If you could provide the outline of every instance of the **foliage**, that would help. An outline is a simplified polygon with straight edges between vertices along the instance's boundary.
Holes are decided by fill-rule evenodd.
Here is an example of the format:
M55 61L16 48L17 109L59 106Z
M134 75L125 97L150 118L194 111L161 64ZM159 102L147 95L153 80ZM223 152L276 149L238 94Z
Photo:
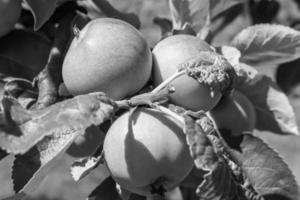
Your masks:
M177 105L168 104L171 95L177 91L171 82L185 76L199 84L207 84L210 89L217 89L224 95L228 95L235 89L247 96L255 108L256 116L256 129L283 135L299 135L294 112L286 96L271 78L259 73L260 67L273 66L299 58L300 40L298 31L287 26L270 24L278 10L278 5L272 4L266 18L257 15L259 6L267 6L250 0L229 0L225 1L207 0L168 0L172 20L157 18L153 21L162 28L162 39L177 34L187 34L209 43L212 51L203 51L180 64L176 73L153 89L153 83L151 78L141 91L125 99L116 101L100 91L76 96L64 95L59 90L62 86L62 64L72 39L80 36L80 31L91 19L91 13L101 9L105 15L126 21L138 29L141 24L137 16L132 13L122 13L105 0L66 1L62 0L24 0L22 15L18 24L21 28L15 29L0 39L0 79L3 84L0 109L0 161L9 155L14 155L12 174L14 192L9 199L21 199L35 190L78 136L83 136L86 129L92 126L103 128L104 122L113 121L126 111L134 112L136 107L150 107L178 121L183 130L190 155L194 162L193 170L179 186L189 188L196 192L199 199L217 200L222 199L262 199L280 198L295 200L300 199L299 188L291 171L275 150L250 133L242 133L237 136L225 134L215 126L212 119L203 111L192 111ZM250 26L239 32L227 46L214 46L213 41L217 34L216 30L220 30L240 14L232 15L228 11L242 5L250 9L243 10L252 17L252 22L260 22L269 23ZM120 186L109 176L89 195L88 199L145 199ZM102 149L102 139L93 154L76 161L71 165L71 174L75 181L81 180L100 165L105 164L105 153ZM164 184L151 189L152 198L164 199ZM220 28L215 28L216 22L221 19ZM36 49L40 49L35 56L31 57ZM30 45L37 46L31 50Z

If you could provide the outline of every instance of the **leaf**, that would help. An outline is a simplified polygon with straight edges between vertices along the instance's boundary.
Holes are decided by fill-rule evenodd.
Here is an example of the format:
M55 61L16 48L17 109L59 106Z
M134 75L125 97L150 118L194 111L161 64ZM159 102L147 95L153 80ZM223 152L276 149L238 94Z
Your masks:
M191 156L194 160L195 165L198 169L203 170L210 170L213 165L217 162L217 158L215 154L214 150L211 144L206 135L206 133L211 131L214 130L213 124L206 124L206 129L203 129L203 127L199 126L195 119L188 114L184 114L184 132L186 135L187 144L189 145L190 152ZM201 121L200 120L204 121L207 117L202 113L198 118L202 118L197 120Z
M27 3L34 18L34 30L36 31L41 28L41 27L51 16L55 10L56 9L57 1L58 0L25 0Z
M277 198L283 199L296 200L300 198L298 186L292 173L287 165L277 153L260 139L250 134L246 134L243 139L239 146L239 150L231 150L233 151L232 155L234 155L235 159L241 167L245 173L250 182L257 191L262 195L266 197L274 197L274 199L279 199Z
M171 11L171 15L173 24L173 29L182 30L185 25L186 24L190 24L196 33L198 33L207 22L207 18L209 14L209 0L169 0L169 7Z
M273 132L279 134L290 134L299 135L299 132L296 121L295 114L291 105L289 102L288 98L279 88L269 77L262 75L258 74L252 79L244 80L244 82L240 82L236 85L236 89L240 91L247 96L254 106L256 111L256 128L260 130L264 130Z
M51 42L46 38L42 35L28 30L12 30L10 33L0 38L0 73L4 77L9 76L25 78L29 80L32 80L34 76L38 74L42 68L47 62L48 56L51 46Z
M189 59L182 63L178 66L179 72L184 70L187 75L193 78L202 84L207 84L211 88L211 92L218 91L224 94L229 92L233 89L237 76L235 70L231 64L227 60L225 57L215 52L207 51L200 51L198 55Z
M102 163L104 158L103 155L105 155L101 153L100 155L95 155L80 159L73 162L70 169L72 178L76 181L78 181L85 177L87 175L100 164ZM102 150L101 151L102 153Z
M237 49L235 47L227 46L220 46L222 47L218 47L217 46L216 51L225 57L229 63L233 66L239 65L240 63L241 52Z
M22 109L20 105L15 101L11 102L12 100L4 97L6 103L3 106L7 111L0 113L0 148L1 148L9 153L18 154L22 154L26 152L45 137L53 134L62 130L71 130L80 132L92 125L98 125L111 118L117 108L115 102L109 98L104 93L98 92L100 93L92 93L85 95L80 95L73 98L58 103L41 110L33 111ZM19 113L27 113L27 115L19 115ZM18 112L13 112L14 110L18 110ZM6 108L10 104L10 108Z
M89 195L87 199L90 200L118 200L118 199L120 200L120 198L117 190L115 181L113 180L111 176L110 176L104 180L97 188L93 190L91 194Z
M226 165L225 163L221 162L215 164L213 169L208 173L204 175L204 179L198 187L196 191L196 192L199 197L199 199L216 200L226 199L230 200L237 199L236 196L241 196L239 195L238 194L238 187L234 181L231 171Z
M51 135L44 138L34 147L29 151L23 155L16 155L14 163L12 169L12 178L14 186L14 191L17 193L25 193L29 194L35 191L40 184L40 183L47 175L49 170L54 167L58 160L64 153L74 140L79 134L77 131L70 128L71 129L58 130Z
M240 50L241 54L242 54L241 61L247 64L255 66L260 65L274 65L290 61L295 59L299 57L300 49L300 32L288 27L281 25L262 24L258 25L251 26L243 30L238 34L236 35L230 45L233 46Z
M244 3L247 1L243 0L210 0L210 8L211 18L213 18L229 9L230 8L237 4Z
M235 5L239 3L243 3L245 0L169 0L169 6L171 11L171 15L173 24L173 28L178 30L182 30L185 25L188 24L192 27L199 37L206 38L210 29L209 27L211 22L211 19Z
M8 155L6 152L1 149L0 150L0 161Z

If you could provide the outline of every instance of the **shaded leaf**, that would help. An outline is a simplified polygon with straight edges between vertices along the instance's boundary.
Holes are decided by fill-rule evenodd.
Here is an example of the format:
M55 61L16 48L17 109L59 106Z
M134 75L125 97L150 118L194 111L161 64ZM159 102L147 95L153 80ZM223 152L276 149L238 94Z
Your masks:
M262 75L257 74L254 78L250 79L244 79L244 83L241 78L237 85L236 89L240 91L247 96L254 106L256 111L256 128L260 130L265 130L280 134L292 134L299 135L299 131L297 125L294 111L287 97L279 88L269 77Z
M232 7L237 4L243 3L247 1L244 0L210 0L210 8L211 18L213 18Z
M217 163L215 163L215 164L211 171L204 175L204 179L198 187L196 191L197 195L202 199L216 200L229 199L227 200L240 199L240 194L238 194L238 187L234 181L230 168L228 168L226 164L221 162Z
M81 132L91 125L99 125L106 120L111 118L117 108L115 102L109 98L103 93L93 93L85 95L80 95L53 105L41 110L34 111L30 111L23 109L15 102L11 102L10 98L5 100L11 103L11 104L7 112L0 113L0 139L0 148L1 148L9 153L18 154L23 154L40 141L46 136L49 136L60 130L72 130ZM19 116L20 111L28 114L28 115ZM22 110L17 112L10 112L17 109ZM27 116L31 115L31 117Z
M49 170L57 164L57 160L63 155L66 150L72 143L76 137L80 134L75 129L69 128L71 129L62 129L52 133L52 135L44 138L38 144L23 155L16 155L12 169L12 178L14 186L14 191L17 193L22 192L30 194L36 190L40 183L46 176Z
M117 190L115 181L111 178L113 177L109 177L105 179L98 187L94 189L90 195L89 195L87 199L90 200L121 200L119 196L119 194Z
M194 160L195 165L198 169L203 170L210 170L217 160L212 144L211 144L206 135L208 131L209 132L214 130L213 124L206 124L206 125L205 129L197 124L195 120L195 119L187 114L185 114L184 117L184 123L185 121L184 130L186 137L187 143L189 146L191 156ZM197 120L206 120L207 117L202 114L200 119Z
M8 155L6 152L1 149L0 150L0 161Z
M31 80L32 80L34 76L38 74L38 73L47 62L49 51L50 53L51 42L42 35L32 31L24 30L12 30L10 33L0 38L0 73L4 77L9 76L25 78Z
M32 14L34 18L34 29L35 31L39 29L51 16L55 10L56 9L57 1L58 0L25 0L27 3Z
M274 65L293 60L299 57L300 47L300 32L288 27L281 25L261 24L257 25L251 26L243 30L238 34L236 35L231 43L231 45L239 49L242 55L241 60L243 62L250 65Z
M253 186L260 194L264 196L275 197L285 197L285 199L296 200L300 198L298 186L292 173L287 165L277 153L260 139L250 134L245 134L243 140L238 148L241 150L232 150L232 155L234 155L235 159L242 168L250 182Z

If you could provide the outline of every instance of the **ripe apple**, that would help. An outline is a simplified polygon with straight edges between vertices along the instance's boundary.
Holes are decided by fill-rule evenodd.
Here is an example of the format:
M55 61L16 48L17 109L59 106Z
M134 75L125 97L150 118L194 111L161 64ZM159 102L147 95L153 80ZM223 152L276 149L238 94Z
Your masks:
M101 91L105 92L108 96L116 100L121 99L134 94L144 86L150 77L151 73L152 61L151 51L141 33L131 25L121 20L110 18L99 18L91 21L83 28L73 40L64 59L62 73L64 82L67 89L72 95L84 94L92 92Z
M209 44L197 37L190 35L179 34L168 37L164 39L155 45L152 52L154 61L153 77L154 85L156 86L158 85L176 72L179 65L185 61L198 55L202 51L213 51ZM183 75L178 78L171 83L175 88L175 92L170 98L172 102L176 104L195 111L202 110L207 111L214 107L220 99L222 95L220 91L213 91L214 95L212 95L211 88L206 84L201 84L192 78L187 75Z
M252 103L245 95L238 91L234 91L231 95L227 96L223 96L223 97L220 101L209 113L216 125L218 129L223 130L230 132L232 136L238 136L245 132L252 132L255 127L256 120L256 116L255 109Z
M104 146L103 146L106 164L114 180L123 188L137 194L145 196L149 196L152 190L151 184L157 189L161 186L168 191L176 187L185 177L191 170L193 166L193 160L190 155L188 146L182 128L179 123L171 117L153 109L141 108L137 108L133 113L127 112L120 116L112 125L108 131L104 141Z
M21 6L22 0L0 0L0 11L1 15L0 20L0 37L1 37L6 34L11 30L13 29L19 18L21 13Z

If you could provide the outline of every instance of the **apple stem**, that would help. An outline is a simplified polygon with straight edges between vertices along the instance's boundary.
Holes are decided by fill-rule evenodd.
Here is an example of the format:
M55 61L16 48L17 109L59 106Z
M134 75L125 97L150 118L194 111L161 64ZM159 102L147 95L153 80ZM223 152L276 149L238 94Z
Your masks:
M153 90L152 89L151 93L156 93L158 92L167 86L173 81L179 77L185 74L186 73L185 70L181 70L183 71L178 71L164 81L160 84Z
M172 117L183 125L185 124L184 119L183 117L167 108L163 106L157 105L155 108L164 113Z

